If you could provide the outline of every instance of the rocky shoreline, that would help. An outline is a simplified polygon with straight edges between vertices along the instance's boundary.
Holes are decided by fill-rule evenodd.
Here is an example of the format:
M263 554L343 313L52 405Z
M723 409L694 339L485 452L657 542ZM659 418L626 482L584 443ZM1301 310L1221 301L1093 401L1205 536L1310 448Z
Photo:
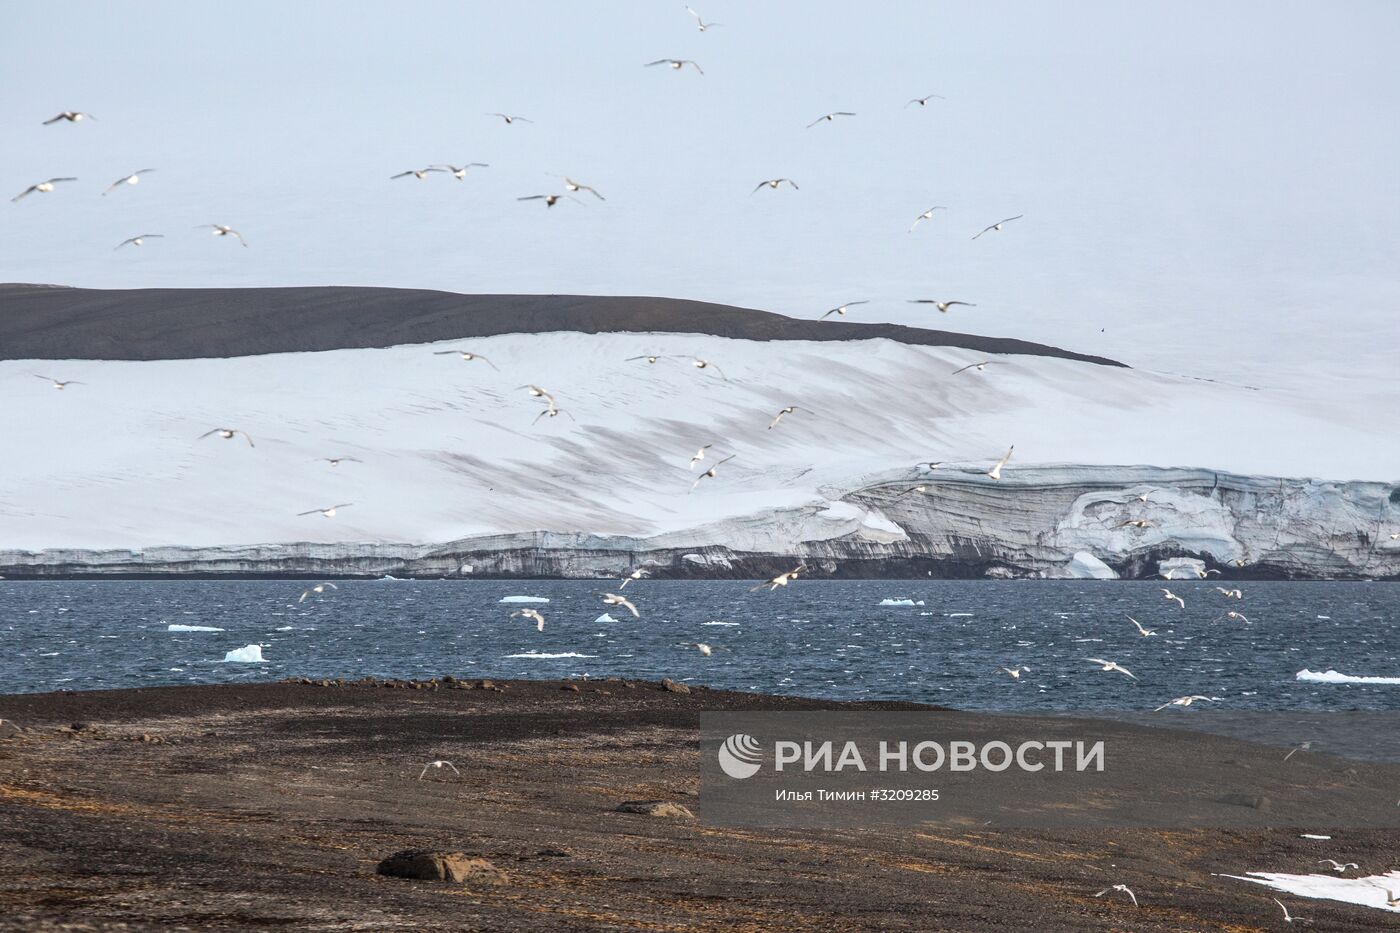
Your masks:
M1400 831L1285 827L1238 830L992 831L985 827L913 827L903 830L751 830L711 827L692 817L698 786L698 716L717 711L912 710L913 704L843 704L642 681L468 681L444 676L430 681L325 681L0 696L0 756L0 930L418 930L422 929L559 931L1001 930L1033 921L1040 931L1274 929L1282 920L1268 890L1223 876L1261 870L1312 873L1323 855L1391 869ZM1334 931L1390 928L1393 915L1373 908L1283 895L1296 914ZM1275 781L1277 751L1233 743L1229 763ZM1192 770L1212 782L1221 740L1164 731L1165 741L1198 743ZM1128 884L1140 903L1094 895L1111 884Z

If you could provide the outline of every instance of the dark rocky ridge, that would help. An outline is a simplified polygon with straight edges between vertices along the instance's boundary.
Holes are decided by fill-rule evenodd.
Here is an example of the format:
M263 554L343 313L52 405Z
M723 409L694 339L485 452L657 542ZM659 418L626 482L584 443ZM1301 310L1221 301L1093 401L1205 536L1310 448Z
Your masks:
M0 359L86 359L131 360L186 359L389 346L515 333L572 332L696 333L752 340L846 340L884 338L911 345L950 346L987 352L1045 356L1113 366L1125 365L1116 361L1016 339L988 337L894 325L802 320L767 312L697 301L665 298L551 295L468 295L426 290L358 287L234 288L100 290L25 284L0 284Z

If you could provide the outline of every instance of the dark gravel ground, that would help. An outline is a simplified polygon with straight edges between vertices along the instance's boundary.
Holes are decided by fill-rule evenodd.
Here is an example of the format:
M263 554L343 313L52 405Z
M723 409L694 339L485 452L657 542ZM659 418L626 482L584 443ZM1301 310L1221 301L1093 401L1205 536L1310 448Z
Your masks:
M1400 830L1341 833L1325 853L1292 830L949 832L914 826L901 831L760 831L720 829L689 820L613 812L621 800L654 799L686 803L697 792L697 714L703 710L892 709L908 704L842 704L704 690L678 695L652 682L578 682L576 692L557 682L500 682L501 689L273 684L0 696L0 717L18 722L25 731L0 743L0 930L611 930L696 931L857 930L1271 930L1288 928L1266 890L1211 874L1252 870L1311 871L1322 854L1383 870L1400 864ZM485 858L506 874L504 882L455 884L385 878L374 873L381 857L412 846L450 849ZM1328 930L1394 928L1395 915L1342 904L1285 897L1293 912ZM418 781L425 761L453 760L462 775ZM1092 895L1116 881L1133 887L1142 905Z

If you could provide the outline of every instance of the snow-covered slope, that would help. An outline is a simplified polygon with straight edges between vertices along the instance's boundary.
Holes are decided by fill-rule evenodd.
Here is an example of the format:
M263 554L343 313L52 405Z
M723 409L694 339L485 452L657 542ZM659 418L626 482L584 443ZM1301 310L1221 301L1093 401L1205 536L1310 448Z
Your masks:
M502 335L435 344L196 360L0 362L0 383L10 403L0 410L0 568L42 565L264 570L289 569L275 555L322 555L316 570L387 568L438 551L437 570L470 553L480 569L538 571L520 552L538 546L545 531L562 550L712 550L709 554L799 554L805 540L834 541L824 559L925 555L979 565L969 547L1018 572L1050 572L1084 550L1117 567L1176 552L1271 562L1291 573L1399 574L1400 495L1388 478L1400 458L1400 439L1358 412L1328 410L1295 396L1076 361L869 340L761 342L704 335L552 332ZM736 455L693 491L689 457L710 443L703 466ZM552 391L563 414L535 422L544 405L521 387L528 382ZM978 475L1014 443L1017 448L999 483ZM199 435L217 426L247 431L255 445ZM686 358L627 362L642 353L704 358L713 365L699 370ZM496 366L432 352L460 347L485 355ZM1350 484L1289 482L1259 476L1372 480ZM101 556L74 552L158 548L181 550ZM998 365L953 376L953 369L988 357ZM57 392L33 374L81 382ZM296 513L351 502L332 518ZM932 492L898 494L926 475ZM1138 516L1156 523L1145 530L1116 525ZM1197 468L1180 472L1119 467L1126 464ZM800 407L770 430L774 415L787 404ZM247 553L247 545L297 545ZM358 457L332 467L320 457ZM947 461L932 474L917 463ZM1142 504L1133 495L1161 488ZM355 555L371 563L336 564Z

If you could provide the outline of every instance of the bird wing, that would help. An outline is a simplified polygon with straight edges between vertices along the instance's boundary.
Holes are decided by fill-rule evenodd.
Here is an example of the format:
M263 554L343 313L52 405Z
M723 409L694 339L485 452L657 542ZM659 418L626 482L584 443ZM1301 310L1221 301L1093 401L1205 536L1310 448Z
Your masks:
M390 176L391 180L416 174L412 170L403 172Z
M65 114L61 113L49 119L42 122L42 125L49 125L57 122L61 120L65 119Z
M672 60L666 59L662 59L651 62L645 64L644 67L649 67L657 65L666 64L670 64Z
M541 199L545 199L548 197L544 195L537 195L533 196L518 197L517 200L520 201Z
M32 185L10 200L13 203L25 197L36 190L37 190L37 185Z
M981 364L975 363L969 364L954 371L953 371L952 375L956 375L967 370L974 368Z

